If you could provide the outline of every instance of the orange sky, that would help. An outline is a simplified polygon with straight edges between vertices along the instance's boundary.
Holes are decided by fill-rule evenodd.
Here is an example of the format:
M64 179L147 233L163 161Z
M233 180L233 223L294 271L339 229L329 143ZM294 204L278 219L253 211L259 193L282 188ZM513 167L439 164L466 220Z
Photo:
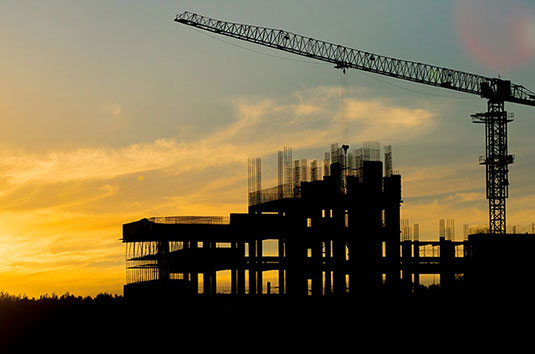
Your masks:
M352 4L341 1L328 5L321 3L304 10L298 3L278 1L267 3L234 0L226 7L215 1L184 1L181 8L173 1L133 4L126 0L74 3L64 0L46 2L4 0L0 6L0 215L0 291L37 297L44 293L94 295L100 292L122 293L125 277L124 247L121 242L122 224L146 217L180 215L222 215L247 211L247 157L264 157L264 188L276 184L276 151L292 145L295 158L321 159L331 144L340 140L340 74L330 66L253 47L238 48L173 23L174 14L188 10L230 20L277 27L366 50L494 76L498 72L534 90L533 56L505 69L481 64L455 26L455 6L414 0L414 7L391 0L387 9L370 0ZM485 103L478 98L350 72L348 114L351 146L358 147L365 139L393 145L394 169L401 171L403 183L402 217L421 225L421 238L436 238L439 219L456 219L457 235L462 236L462 224L487 224L487 204L484 194L484 168L476 163L484 144L482 127L470 123L469 115L485 109ZM532 180L535 159L533 110L512 105L516 118L510 129L510 146L518 161L511 167L511 184L508 214L510 224L528 225L535 221L535 187ZM533 18L523 11L523 48L533 48Z

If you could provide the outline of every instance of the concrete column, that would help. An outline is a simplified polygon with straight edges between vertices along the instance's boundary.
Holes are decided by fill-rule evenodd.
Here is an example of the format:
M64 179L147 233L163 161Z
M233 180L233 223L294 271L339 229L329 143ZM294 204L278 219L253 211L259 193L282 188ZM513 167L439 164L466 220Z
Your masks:
M322 260L322 246L321 241L318 237L318 239L314 241L312 248L312 296L323 296L323 283Z
M233 295L237 295L237 265L235 262L234 264L231 268L231 294ZM232 242L231 244L231 248L233 252L234 261L235 259L236 261L237 249L238 251L238 246L236 242Z
M454 273L452 267L454 261L455 253L454 246L453 242L446 240L443 236L440 239L440 267L441 265L440 282L441 288L446 289L451 286L454 281Z
M287 264L286 283L286 293L291 296L297 297L306 296L307 294L307 280L305 276L304 265L306 258L307 252L302 240L299 239L299 235L297 234L287 240L286 245Z
M345 251L345 243L340 239L335 239L333 243L334 268L333 275L334 295L344 295L346 292L346 278L344 268L346 254Z
M237 245L238 246L239 262L240 262L237 271L237 289L238 295L244 295L245 293L245 264L244 266L245 260L245 244L243 241L239 241Z
M261 295L263 292L263 271L262 267L263 259L262 254L263 256L263 243L262 239L258 239L260 240L257 240L257 288L257 294Z
M402 265L403 263L402 272L402 282L404 291L410 292L412 283L412 272L414 267L412 261L412 241L402 241Z
M349 241L349 261L348 265L349 279L349 293L352 295L356 295L363 291L363 286L365 279L363 272L363 268L365 269L370 267L370 263L367 267L361 267L362 259L358 253L358 241L353 239Z
M211 284L211 279L210 281L211 276L210 272L204 272L203 275L203 294L206 295L211 295L211 288L210 290Z
M285 285L285 243L283 238L280 238L278 242L278 252L279 274L279 294L281 295L286 293Z
M168 261L169 253L169 240L163 240L158 243L157 251L159 257L158 262L158 266L159 278L160 282L168 282L170 274L169 271L169 265Z
M211 287L211 273L210 271L206 271L204 272L203 273L203 291L204 295L210 295L212 294ZM203 242L203 248L208 249L212 248L211 247L211 242Z
M326 263L325 272L325 295L331 295L331 289L332 285L331 280L331 272L332 268L331 261L332 261L331 254L331 240L327 239L329 240L325 240L325 257L324 259Z
M250 240L249 243L249 293L250 295L254 295L257 293L256 288L256 281L257 283L256 274L256 240Z
M196 272L192 272L184 275L187 280L186 276L189 277L189 281L194 294L198 294L198 273ZM190 246L191 249L198 249L198 245L196 241L195 242L191 242L189 246ZM184 244L184 248L186 247Z
M211 274L211 286L210 284L211 295L215 295L217 292L217 275L216 271L212 271Z
M419 241L414 241L413 244L413 262L415 266L415 270L413 274L414 276L414 283L413 285L416 290L419 287L420 283L420 274L416 271L419 269L420 257L420 246Z

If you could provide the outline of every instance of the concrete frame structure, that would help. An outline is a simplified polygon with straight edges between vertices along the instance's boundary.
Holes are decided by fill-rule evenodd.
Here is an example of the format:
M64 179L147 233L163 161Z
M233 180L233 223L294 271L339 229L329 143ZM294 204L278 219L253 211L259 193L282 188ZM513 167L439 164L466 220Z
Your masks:
M165 293L174 296L217 295L218 271L230 273L230 296L280 295L293 297L314 296L373 296L379 293L394 293L409 294L418 291L422 274L439 274L441 289L453 288L458 277L462 276L471 291L513 291L523 284L531 285L535 261L531 256L535 251L535 237L531 235L497 235L481 234L471 235L465 241L455 241L442 237L438 241L400 240L401 175L393 174L383 177L381 161L364 161L358 176L344 176L339 162L330 165L330 174L320 181L302 182L289 197L279 194L279 188L253 192L259 196L244 214L231 214L229 219L213 217L179 217L144 219L123 225L123 241L127 246L127 283L124 288L124 296L135 298ZM273 284L264 282L264 274L269 271L277 273L277 281ZM277 245L274 254L265 255L264 249L268 240ZM276 194L264 198L263 192Z
M193 218L188 222L143 219L139 221L123 225L123 242L127 244L127 271L131 273L125 288L125 295L147 289L164 287L185 294L216 294L217 271L228 270L231 275L231 295L256 295L272 293L271 289L264 289L263 272L278 271L277 294L295 296L314 296L365 293L381 286L398 287L400 282L399 233L399 214L401 199L401 175L383 177L381 161L364 161L361 169L360 178L353 176L342 177L341 163L330 164L331 173L320 181L302 182L293 193L294 197L277 199L250 205L248 214L230 214L230 223L197 221ZM279 245L276 256L263 256L263 245L265 240L273 240ZM203 286L199 287L201 277Z

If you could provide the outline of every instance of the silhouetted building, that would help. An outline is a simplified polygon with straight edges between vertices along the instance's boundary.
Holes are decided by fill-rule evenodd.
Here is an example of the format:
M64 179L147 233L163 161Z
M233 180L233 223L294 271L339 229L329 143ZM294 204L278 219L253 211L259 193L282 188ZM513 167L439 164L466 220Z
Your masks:
M382 161L363 161L358 174L362 177L351 176L343 177L341 163L330 164L330 174L317 181L303 182L295 186L291 196L281 195L279 187L254 192L247 214L231 214L229 219L204 217L150 218L123 225L123 241L127 246L127 282L125 296L165 289L176 294L217 294L217 274L230 276L230 293L236 295L274 293L299 296L341 295L348 293L365 293L383 287L398 287L400 280L400 227L401 175L383 176ZM263 249L269 240L277 245L275 255L264 256ZM263 282L264 272L277 273L273 284Z
M494 235L488 234L474 234L469 236L466 245L466 256L469 261L466 265L465 280L470 292L486 297L497 297L522 299L526 297L532 298L534 294L533 288L535 264L535 234L518 234Z
M344 172L344 157L338 156L339 150L334 145L330 154L331 162L321 180L295 182L304 162L293 165L290 148L279 154L278 180L285 184L261 190L260 160L256 159L249 162L249 213L234 213L227 217L173 217L144 219L123 225L123 241L126 245L127 281L124 291L126 297L138 297L168 295L214 295L224 292L232 295L337 296L347 295L370 296L380 293L416 293L426 276L438 276L441 289L453 289L462 284L465 290L476 293L485 289L492 293L522 291L529 292L523 284L531 285L535 263L535 236L522 234L495 235L475 234L462 241L455 241L453 220L440 220L439 241L420 240L419 224L415 224L412 233L408 218L400 225L401 176L389 170L389 176L383 176L383 162L363 160L355 174ZM228 287L218 289L218 280L226 280Z

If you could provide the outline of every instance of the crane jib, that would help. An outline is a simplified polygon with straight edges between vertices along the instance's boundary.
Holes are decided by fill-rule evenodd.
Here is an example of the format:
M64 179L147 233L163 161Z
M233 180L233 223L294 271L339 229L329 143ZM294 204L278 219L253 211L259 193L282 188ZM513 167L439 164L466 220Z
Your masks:
M460 71L407 60L403 60L371 53L303 36L282 30L229 22L215 19L189 12L185 12L176 16L175 21L190 26L283 51L334 64L338 68L350 68L423 84L478 95L484 98L495 101L513 102L526 105L535 106L535 93L521 86L499 78L492 78Z

